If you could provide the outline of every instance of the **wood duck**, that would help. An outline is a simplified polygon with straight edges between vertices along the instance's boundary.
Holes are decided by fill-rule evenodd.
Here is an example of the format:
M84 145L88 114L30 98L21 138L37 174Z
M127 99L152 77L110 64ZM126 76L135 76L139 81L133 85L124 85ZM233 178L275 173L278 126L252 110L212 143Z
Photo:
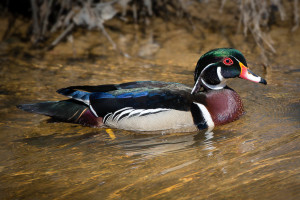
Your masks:
M244 113L242 102L240 96L232 89L226 85L226 79L238 77L258 83L267 84L264 79L256 75L247 68L246 60L240 51L230 48L218 48L210 51L201 56L195 68L194 79L195 83L193 88L180 83L153 81L141 81L118 84L114 84L94 86L73 86L57 90L57 92L70 98L70 99L59 101L50 101L31 104L24 104L16 106L25 111L46 115L61 121L76 123L96 127L108 127L136 131L165 131L172 130L176 132L187 132L205 129L210 132L214 127L232 122L240 118Z

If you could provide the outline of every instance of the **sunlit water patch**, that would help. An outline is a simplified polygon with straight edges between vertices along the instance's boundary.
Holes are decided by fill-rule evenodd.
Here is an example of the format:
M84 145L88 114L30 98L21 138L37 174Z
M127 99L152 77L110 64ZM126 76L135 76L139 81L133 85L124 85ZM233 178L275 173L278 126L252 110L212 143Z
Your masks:
M237 121L217 128L210 133L147 134L141 134L120 130L113 130L114 137L108 134L106 130L65 123L52 122L46 117L24 112L16 109L15 105L22 103L64 99L54 92L59 88L74 85L94 85L139 80L151 80L172 81L192 85L194 65L183 65L177 64L163 65L164 61L117 58L103 57L100 64L70 60L66 63L54 60L47 62L38 60L29 62L24 61L4 62L1 69L0 106L0 181L1 199L233 199L297 199L299 195L300 152L299 127L300 111L299 92L299 72L287 70L272 70L267 73L258 65L252 64L255 72L266 77L270 85L264 86L242 80L233 80L228 83L242 96L247 113ZM126 68L117 67L126 64ZM187 57L186 63L192 62Z

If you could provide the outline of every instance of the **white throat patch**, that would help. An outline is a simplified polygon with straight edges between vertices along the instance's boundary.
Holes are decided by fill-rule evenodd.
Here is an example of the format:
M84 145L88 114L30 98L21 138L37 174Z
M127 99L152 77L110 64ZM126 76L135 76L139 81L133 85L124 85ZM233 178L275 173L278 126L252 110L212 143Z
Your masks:
M220 81L220 83L216 85L212 85L207 83L201 78L201 79L202 84L206 86L208 88L214 90L218 90L223 89L226 85L226 80L221 74L221 67L217 67L217 74ZM203 69L202 73L204 71ZM199 76L201 77L201 75Z
M208 65L204 68L199 76L199 77L194 86L191 93L193 94L194 92L198 87L199 81L201 81L201 84L206 87L213 90L218 90L222 89L226 86L226 82L227 80L222 76L221 71L221 66L217 67L217 75L220 81L220 83L216 85L213 85L206 83L202 77L204 71L214 64L215 63L212 63Z

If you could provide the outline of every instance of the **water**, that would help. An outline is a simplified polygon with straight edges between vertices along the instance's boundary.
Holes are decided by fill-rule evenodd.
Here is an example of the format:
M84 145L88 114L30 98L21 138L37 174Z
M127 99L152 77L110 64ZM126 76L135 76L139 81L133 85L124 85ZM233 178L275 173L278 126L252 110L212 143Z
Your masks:
M4 56L0 58L1 65L0 108L0 199L300 199L300 165L299 128L300 111L299 90L300 76L299 55L287 57L280 51L268 69L264 70L256 59L257 54L246 50L243 51L253 72L267 79L269 85L256 84L239 79L231 80L228 84L239 93L243 100L247 114L237 121L217 128L211 134L195 133L180 133L169 135L154 134L146 135L114 129L115 138L111 137L104 129L91 128L73 124L49 122L47 117L24 112L15 108L16 104L50 100L59 100L65 98L55 93L57 89L72 85L95 85L140 80L172 81L193 85L193 70L199 54L194 48L193 40L186 32L171 32L175 36L164 42L159 51L152 59L126 58L111 53L107 55L101 52L92 59L85 56L74 59L70 56L59 56L60 46L50 57L43 59L27 59Z

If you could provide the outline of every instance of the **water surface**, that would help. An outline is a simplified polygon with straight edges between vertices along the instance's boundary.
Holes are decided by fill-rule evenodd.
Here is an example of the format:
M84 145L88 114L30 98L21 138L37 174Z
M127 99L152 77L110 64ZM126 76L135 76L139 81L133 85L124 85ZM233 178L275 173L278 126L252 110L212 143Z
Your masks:
M113 54L108 56L98 55L92 59L85 56L74 59L55 55L49 59L1 57L0 116L0 199L7 199L300 199L300 157L299 136L300 106L299 97L300 69L298 57L291 58L288 64L281 63L287 58L284 54L278 54L271 67L266 70L261 66L251 52L246 51L245 55L254 72L266 78L269 84L266 86L239 79L230 81L229 85L241 95L247 112L240 120L217 128L211 134L196 133L179 133L170 135L154 134L148 135L114 129L115 139L106 133L105 129L84 127L80 125L64 123L49 122L47 117L24 112L15 108L16 104L52 100L59 100L65 98L55 93L57 89L73 85L94 85L141 80L173 81L193 85L193 70L200 53L193 49L193 42L186 37L183 42L177 38L183 38L180 31L171 39L166 41L155 57L143 59L134 57L130 59ZM191 45L188 49L179 49L186 42ZM173 41L181 41L176 46Z

